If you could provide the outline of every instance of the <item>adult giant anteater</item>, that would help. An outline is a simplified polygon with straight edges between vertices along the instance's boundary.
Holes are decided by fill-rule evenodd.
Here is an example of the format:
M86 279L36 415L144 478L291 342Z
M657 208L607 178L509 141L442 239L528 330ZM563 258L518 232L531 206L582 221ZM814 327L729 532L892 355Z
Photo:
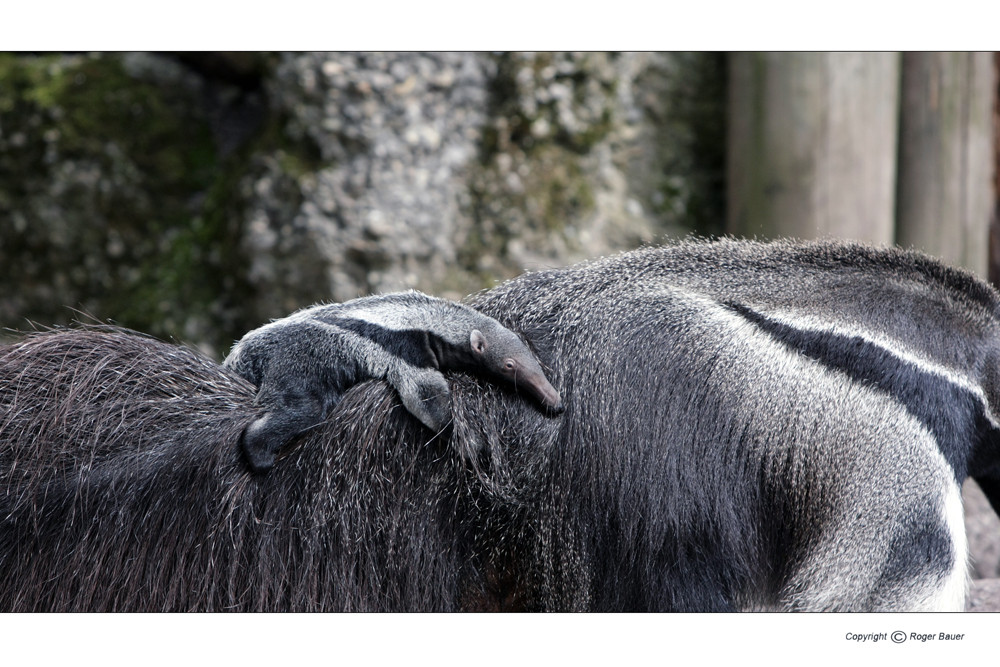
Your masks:
M567 269L529 274L481 295L473 305L526 333L554 369L548 376L561 388L567 411L558 426L533 421L534 433L503 426L512 420L481 400L471 412L499 437L486 439L509 452L527 513L522 521L492 523L515 527L504 539L519 579L518 597L533 608L624 610L862 610L963 609L967 585L967 552L959 484L975 476L996 509L1000 507L1000 297L986 284L919 254L839 243L756 243L725 240L645 249Z
M567 411L560 420L549 419L507 389L451 375L453 426L432 443L384 385L369 382L350 390L322 428L303 437L260 479L240 470L237 434L253 417L252 388L187 350L128 335L79 332L37 335L0 353L0 608L358 609L707 610L760 609L847 610L961 609L965 598L967 554L958 483L974 475L997 508L1000 465L996 404L1000 397L1000 298L985 284L918 254L830 242L810 244L719 241L646 249L572 268L528 274L476 297L471 305L525 337L561 394Z

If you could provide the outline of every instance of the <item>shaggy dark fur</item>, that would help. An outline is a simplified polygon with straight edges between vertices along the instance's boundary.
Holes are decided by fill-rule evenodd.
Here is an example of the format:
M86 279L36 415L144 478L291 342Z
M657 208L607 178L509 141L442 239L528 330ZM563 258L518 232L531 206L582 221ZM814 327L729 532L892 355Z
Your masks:
M366 383L347 393L328 423L299 440L295 450L266 477L248 473L237 448L240 432L254 417L254 388L236 375L190 350L119 330L70 330L36 334L0 350L0 611L291 610L359 611L454 610L462 599L478 599L476 564L469 551L463 498L469 497L470 469L443 441L429 442L384 384Z

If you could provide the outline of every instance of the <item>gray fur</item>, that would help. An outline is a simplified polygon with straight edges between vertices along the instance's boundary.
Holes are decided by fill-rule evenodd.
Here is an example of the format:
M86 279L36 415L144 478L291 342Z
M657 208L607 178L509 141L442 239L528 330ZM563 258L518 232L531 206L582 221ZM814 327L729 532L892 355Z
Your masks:
M756 243L724 240L646 249L571 268L525 275L480 296L475 307L547 338L545 353L565 394L567 411L560 430L539 425L528 448L509 448L514 452L545 452L546 460L518 466L531 472L518 482L530 490L537 532L516 548L532 566L520 595L541 609L664 610L695 611L753 609L850 610L961 609L967 584L967 549L961 515L960 482L970 474L980 480L1000 479L1000 391L1000 300L989 285L917 253L840 243ZM486 435L500 430L491 423L480 427Z
M479 374L492 381L507 382L533 395L546 409L558 413L563 409L559 395L547 380L535 356L517 335L491 318L464 305L414 292L360 298L344 303L313 306L249 332L235 346L223 364L259 387L258 401L267 411L247 428L242 446L254 471L270 469L279 448L293 436L321 422L347 389L367 379L383 379L396 389L406 409L435 433L444 429L451 417L451 393L443 372L462 371Z
M235 448L240 433L256 416L253 387L191 351L121 332L70 331L38 334L0 351L0 608L8 611L327 610L488 610L695 611L754 609L866 611L959 608L965 593L966 559L957 482L971 474L999 508L1000 436L996 423L1000 378L1000 298L987 284L916 253L839 243L751 243L724 241L646 249L576 267L528 274L476 297L474 306L527 339L566 400L565 418L553 421L515 395L462 374L449 377L453 426L432 443L383 382L366 382L347 393L330 418L268 476L248 476Z

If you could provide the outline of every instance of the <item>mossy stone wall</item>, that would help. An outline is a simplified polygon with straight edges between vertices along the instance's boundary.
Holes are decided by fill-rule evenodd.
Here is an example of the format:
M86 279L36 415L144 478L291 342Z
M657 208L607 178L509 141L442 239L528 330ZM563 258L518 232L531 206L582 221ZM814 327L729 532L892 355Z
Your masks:
M721 54L569 53L151 54L0 55L0 326L21 329L92 317L197 345L219 357L244 331L313 302L411 288L457 299L526 270L556 266L692 232L711 233L721 228L725 59Z

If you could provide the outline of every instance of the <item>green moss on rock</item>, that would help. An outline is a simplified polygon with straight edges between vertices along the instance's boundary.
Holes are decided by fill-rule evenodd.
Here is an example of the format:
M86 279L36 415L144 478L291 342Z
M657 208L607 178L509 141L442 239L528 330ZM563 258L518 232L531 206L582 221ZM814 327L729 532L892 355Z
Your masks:
M468 177L469 197L468 214L473 222L458 252L460 264L469 272L483 276L514 275L524 268L510 253L510 244L516 240L523 246L551 247L556 235L562 244L569 242L563 233L566 226L576 224L594 211L592 148L607 139L613 127L614 98L617 84L606 54L508 54L495 56L496 73L490 88L490 119L483 129L479 164L473 165Z
M5 301L0 314L4 326L23 327L26 319L46 324L64 323L75 317L70 307L163 337L175 336L213 347L232 339L230 330L218 335L191 322L210 320L223 282L236 259L233 226L205 204L219 207L222 168L208 121L194 92L178 85L164 86L129 75L119 55L73 56L6 56L0 57L0 104L4 117L3 137L0 141L0 217L18 221L3 228L2 259L7 268L0 280L20 296Z

